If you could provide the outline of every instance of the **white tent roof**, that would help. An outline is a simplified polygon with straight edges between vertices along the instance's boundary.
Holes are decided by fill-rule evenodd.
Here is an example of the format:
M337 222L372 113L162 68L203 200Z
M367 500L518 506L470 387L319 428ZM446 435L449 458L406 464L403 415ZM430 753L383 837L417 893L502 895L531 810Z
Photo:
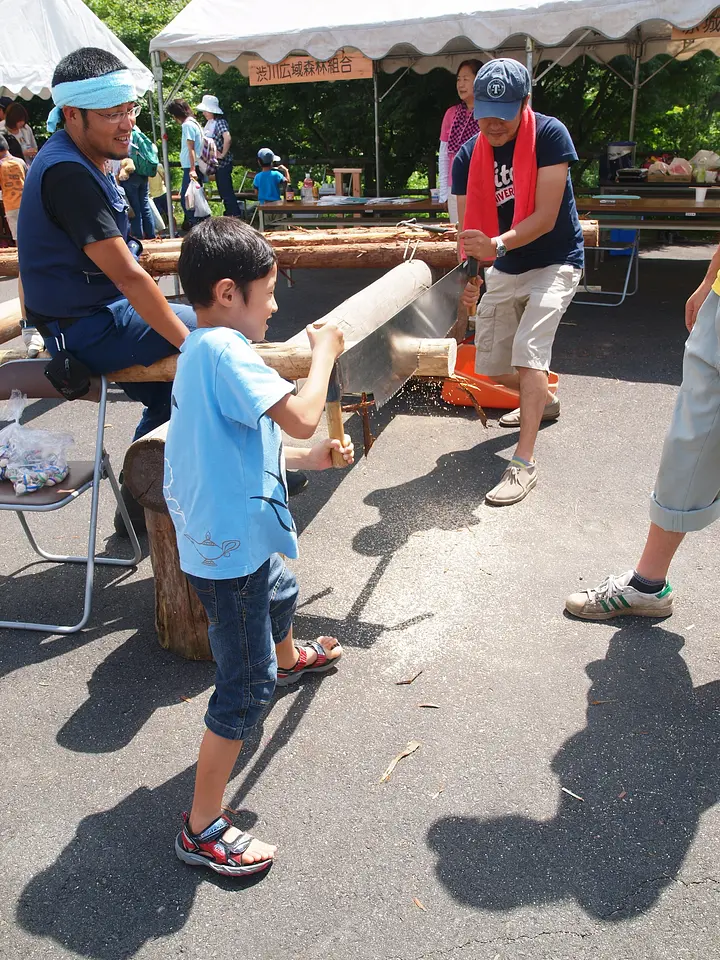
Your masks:
M0 30L0 93L13 96L49 98L52 74L57 63L66 55L82 46L96 46L113 53L131 69L139 97L152 86L153 79L150 71L81 0L13 0L2 4L2 18Z
M473 0L477 6L459 7L448 4L444 13L438 0L366 0L353 8L336 4L300 4L293 0L278 0L265 4L252 0L192 0L150 44L150 49L181 63L209 62L218 73L233 65L247 75L247 60L254 58L276 63L291 54L306 54L321 60L331 58L340 48L357 49L391 71L407 64L422 72L437 66L454 67L464 54L485 52L485 60L499 52L524 60L524 36L531 36L545 56L554 58L582 37L581 42L561 61L565 63L586 52L604 61L628 51L630 41L643 40L643 60L660 53L689 56L706 47L720 53L720 40L672 41L670 27L692 28L710 14L718 0L610 0Z

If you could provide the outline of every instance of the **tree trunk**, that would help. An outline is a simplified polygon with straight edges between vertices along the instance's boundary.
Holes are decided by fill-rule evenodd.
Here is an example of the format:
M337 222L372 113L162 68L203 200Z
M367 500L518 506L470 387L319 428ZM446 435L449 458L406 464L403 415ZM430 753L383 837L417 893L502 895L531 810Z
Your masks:
M169 514L146 510L146 518L151 560L154 574L156 607L156 629L161 646L187 659L196 660L212 660L208 637L208 622L204 608L180 567L174 526Z

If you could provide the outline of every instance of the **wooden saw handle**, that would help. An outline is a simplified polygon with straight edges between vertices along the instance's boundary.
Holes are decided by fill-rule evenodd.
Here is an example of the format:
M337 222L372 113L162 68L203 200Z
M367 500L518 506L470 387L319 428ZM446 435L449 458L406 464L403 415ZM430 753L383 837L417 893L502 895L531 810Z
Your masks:
M338 440L343 443L345 435L342 411L342 403L339 401L328 401L325 407L329 438ZM337 451L333 449L331 452L333 467L338 468L343 468L348 466L342 455Z

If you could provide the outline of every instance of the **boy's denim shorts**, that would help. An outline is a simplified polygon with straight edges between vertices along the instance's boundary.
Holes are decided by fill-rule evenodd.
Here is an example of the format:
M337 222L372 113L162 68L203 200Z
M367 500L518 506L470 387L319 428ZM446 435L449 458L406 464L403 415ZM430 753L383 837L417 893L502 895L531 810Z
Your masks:
M255 573L237 579L213 580L187 575L206 611L209 622L209 642L216 665L215 689L210 699L205 719L206 726L219 737L241 741L257 723L274 693L277 675L275 645L284 639L291 627L297 603L298 589L295 578L278 554L273 554Z

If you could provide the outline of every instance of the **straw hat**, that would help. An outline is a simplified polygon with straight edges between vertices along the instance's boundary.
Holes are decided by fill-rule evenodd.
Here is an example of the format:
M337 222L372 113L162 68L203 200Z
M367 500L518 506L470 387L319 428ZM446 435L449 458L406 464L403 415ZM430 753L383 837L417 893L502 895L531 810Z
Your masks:
M196 110L203 112L207 112L222 116L223 111L220 107L217 96L207 95L203 96L201 103L197 105Z

